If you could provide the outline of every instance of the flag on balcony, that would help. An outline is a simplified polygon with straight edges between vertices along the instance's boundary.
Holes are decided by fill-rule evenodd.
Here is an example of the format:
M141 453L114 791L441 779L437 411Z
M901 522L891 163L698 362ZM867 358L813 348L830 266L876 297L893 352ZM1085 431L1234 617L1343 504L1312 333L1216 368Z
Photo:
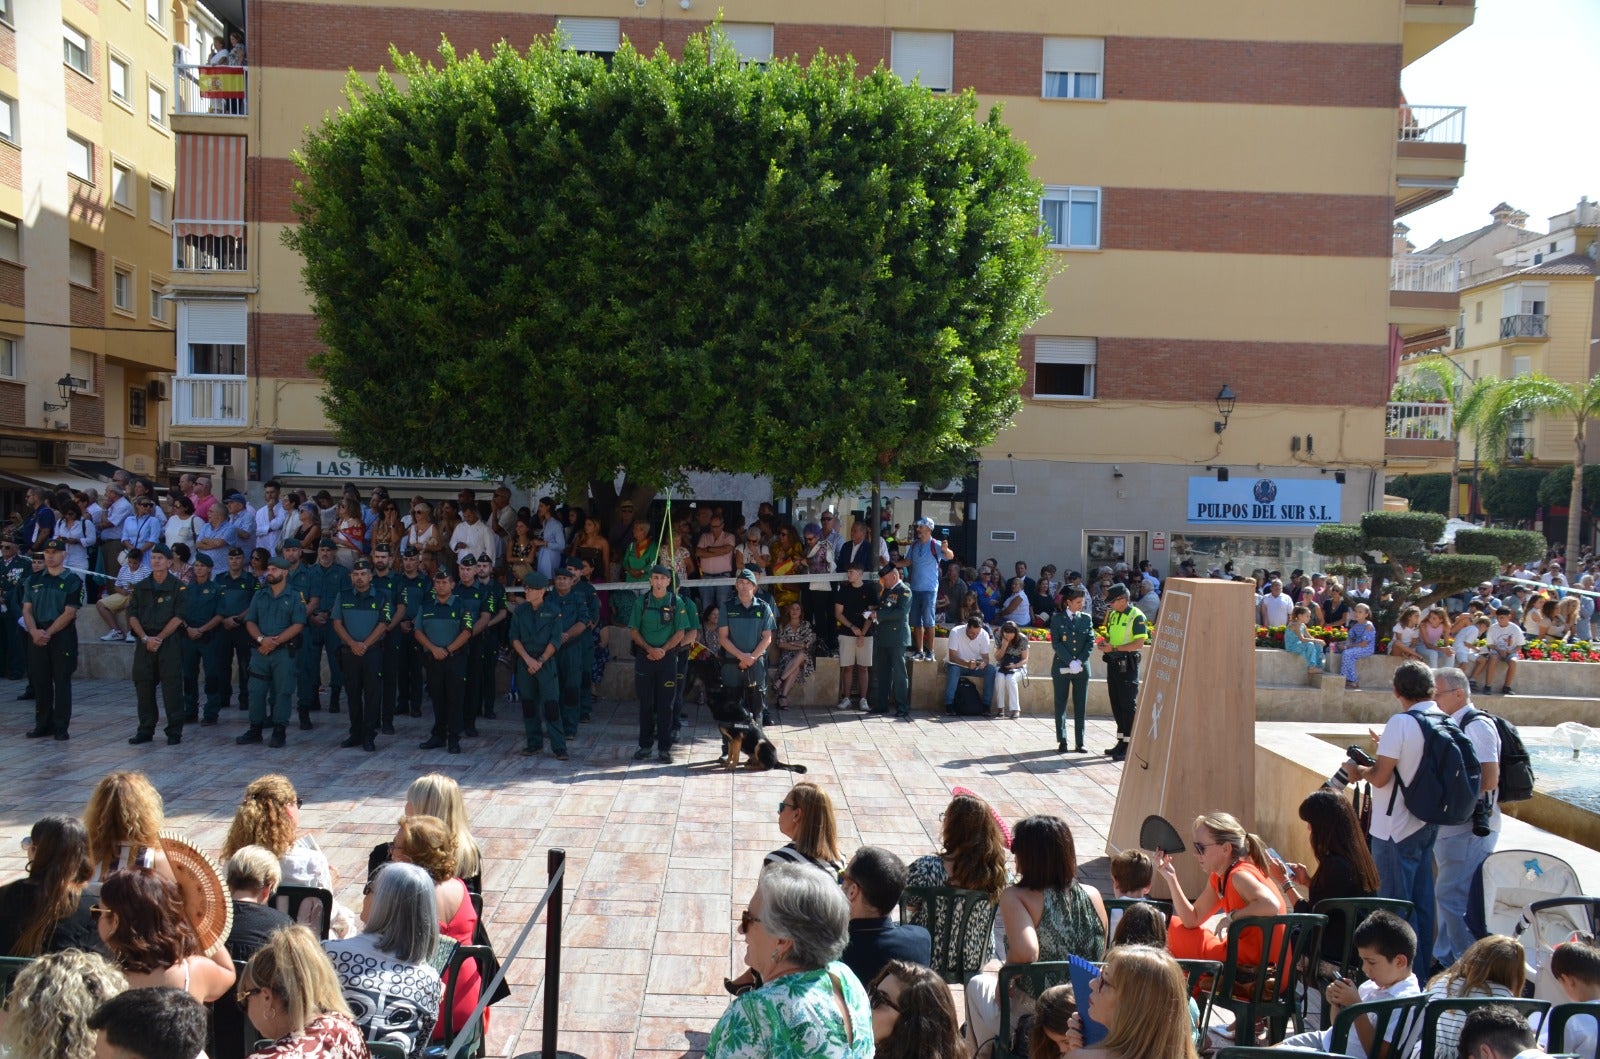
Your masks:
M1389 372L1388 385L1391 390L1398 376L1398 369L1405 347L1405 340L1398 326L1391 324L1389 330L1388 363Z
M244 68L235 66L205 66L198 69L199 93L203 99L244 99L246 95L246 80Z

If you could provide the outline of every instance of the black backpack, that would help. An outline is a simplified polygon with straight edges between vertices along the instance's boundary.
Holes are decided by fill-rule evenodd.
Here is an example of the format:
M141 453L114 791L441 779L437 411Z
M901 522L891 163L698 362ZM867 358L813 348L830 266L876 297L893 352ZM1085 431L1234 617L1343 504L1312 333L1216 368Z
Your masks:
M1395 784L1386 813L1392 813L1396 796L1404 795L1406 807L1413 816L1429 824L1453 825L1466 823L1471 819L1478 797L1481 774L1480 764L1470 741L1460 727L1443 714L1406 711L1422 727L1424 740L1421 761L1410 783L1404 782L1396 772Z
M985 716L988 711L983 703L981 694L977 686L970 680L962 678L958 680L950 712L959 716Z
M1529 754L1516 727L1505 718L1475 710L1467 720L1467 725L1479 718L1494 722L1500 739L1499 776L1497 802L1503 803L1531 800L1534 791L1535 775Z

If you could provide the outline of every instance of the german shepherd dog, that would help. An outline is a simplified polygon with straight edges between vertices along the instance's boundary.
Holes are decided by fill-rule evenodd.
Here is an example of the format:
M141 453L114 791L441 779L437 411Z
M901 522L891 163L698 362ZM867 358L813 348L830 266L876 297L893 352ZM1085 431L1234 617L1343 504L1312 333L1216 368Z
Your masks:
M720 676L707 680L707 704L728 747L726 770L737 770L742 756L748 758L746 768L753 771L782 770L804 774L808 769L803 765L786 763L779 760L776 749L746 705L738 690L730 691L721 683Z

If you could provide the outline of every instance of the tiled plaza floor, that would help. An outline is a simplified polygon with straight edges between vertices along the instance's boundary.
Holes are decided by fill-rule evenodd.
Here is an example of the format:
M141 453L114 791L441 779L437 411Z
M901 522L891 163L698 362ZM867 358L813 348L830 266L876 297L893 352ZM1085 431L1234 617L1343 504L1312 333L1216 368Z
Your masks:
M24 863L18 841L38 816L55 812L79 814L94 783L109 770L144 769L165 797L169 826L184 829L201 848L218 852L244 786L267 771L288 774L306 803L301 818L333 862L342 900L357 908L368 851L392 835L409 782L420 773L443 770L462 784L474 833L485 849L485 909L497 950L505 955L546 885L546 850L559 846L568 852L560 1033L561 1050L588 1058L697 1056L727 1001L720 981L743 968L735 926L766 852L782 844L776 808L794 777L784 772L727 774L714 765L719 737L704 708L690 706L678 764L633 763L637 720L633 703L601 703L572 746L572 761L520 757L521 723L505 708L459 756L416 749L429 721L405 718L374 754L338 749L348 718L318 713L313 733L291 727L287 749L233 745L244 715L235 709L218 728L189 728L181 747L126 745L135 723L131 686L107 680L78 683L71 742L25 740L33 704L14 701L21 683L0 680L0 880L16 878ZM888 847L908 859L933 851L940 813L954 785L975 789L1011 821L1036 812L1056 813L1072 823L1087 881L1109 887L1104 849L1120 768L1098 755L1057 755L1049 718L1010 720L917 718L913 723L793 706L770 732L785 760L803 764L834 799L845 856L864 843ZM507 971L514 995L491 1010L490 1055L536 1053L543 1019L543 926ZM1089 746L1104 747L1112 740L1109 722L1090 720Z

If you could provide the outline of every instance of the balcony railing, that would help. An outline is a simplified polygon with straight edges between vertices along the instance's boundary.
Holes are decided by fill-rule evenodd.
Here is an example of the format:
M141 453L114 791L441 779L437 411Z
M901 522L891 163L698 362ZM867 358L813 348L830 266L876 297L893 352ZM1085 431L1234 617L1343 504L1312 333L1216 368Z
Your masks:
M205 376L201 377L178 377L173 380L172 409L172 426L246 426L247 377L241 376Z
M1514 461L1522 461L1534 459L1534 439L1526 436L1515 436L1507 439L1507 448L1506 459Z
M1454 329L1454 348L1459 349L1464 347L1466 343L1466 327L1457 325Z
M1516 338L1548 338L1547 326L1548 316L1544 314L1519 314L1502 317L1500 323L1500 336L1502 340Z
M1387 439L1421 441L1447 441L1453 438L1451 405L1441 402L1391 402L1387 404L1385 435Z
M1464 144L1465 106L1422 106L1407 104L1400 107L1398 137L1399 141L1441 144Z
M247 270L246 225L242 222L227 222L208 220L175 220L172 225L176 269L188 271L236 272Z
M1455 294L1459 289L1460 259L1452 255L1424 254L1395 255L1391 261L1391 291L1398 291Z
M248 72L247 67L203 64L176 64L174 68L174 82L177 87L177 99L172 113L180 115L244 116L247 111L247 98Z

